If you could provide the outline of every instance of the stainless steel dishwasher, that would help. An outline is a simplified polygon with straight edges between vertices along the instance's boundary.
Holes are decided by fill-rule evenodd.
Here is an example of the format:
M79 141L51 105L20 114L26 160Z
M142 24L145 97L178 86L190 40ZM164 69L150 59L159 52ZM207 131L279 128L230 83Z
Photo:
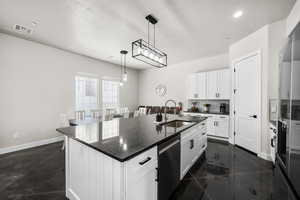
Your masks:
M163 143L158 146L158 196L158 200L167 200L172 194L176 188L180 181L180 136L177 136Z

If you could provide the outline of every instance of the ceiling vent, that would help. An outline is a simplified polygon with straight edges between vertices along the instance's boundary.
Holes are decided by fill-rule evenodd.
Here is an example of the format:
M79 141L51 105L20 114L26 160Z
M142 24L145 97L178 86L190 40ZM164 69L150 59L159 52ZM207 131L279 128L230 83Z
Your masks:
M16 24L14 27L15 32L19 33L20 34L28 35L32 34L33 30L29 28L25 27L21 25Z

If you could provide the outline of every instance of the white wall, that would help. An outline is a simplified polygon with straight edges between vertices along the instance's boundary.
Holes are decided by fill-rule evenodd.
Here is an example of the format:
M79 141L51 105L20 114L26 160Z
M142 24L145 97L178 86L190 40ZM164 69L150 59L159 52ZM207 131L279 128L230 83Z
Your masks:
M256 51L261 51L262 63L262 67L261 72L262 76L261 97L261 152L258 153L264 157L268 156L270 152L269 145L269 113L269 97L276 98L278 94L277 88L278 86L278 82L277 78L278 74L279 52L285 40L285 21L280 21L270 25L267 25L243 39L230 46L229 51L229 55L232 68L234 61L250 54ZM233 104L231 104L231 109L233 109ZM233 127L233 119L232 121L231 127ZM230 131L233 132L233 129Z
M201 71L206 71L216 69L229 67L228 59L228 55L225 54L212 57L196 60L189 62L172 65L162 69L154 69L156 68L141 71L139 78L139 103L142 105L153 105L162 106L167 99L173 99L179 102L184 102L184 108L187 104L187 98L186 82L188 74L189 74ZM160 84L163 84L167 86L167 93L165 97L160 97L155 94L155 87Z
M0 34L0 109L1 113L0 120L0 148L12 146L55 137L60 135L54 130L60 126L59 117L61 113L73 114L74 110L75 91L74 88L74 76L79 72L97 74L99 78L106 76L116 77L120 76L120 68L115 65L74 54L36 43L3 34ZM138 71L129 69L129 81L121 90L121 104L129 107L129 109L135 109L138 104Z
M287 41L286 32L286 20L282 20L269 25L269 68L268 72L269 76L268 81L268 85L269 99L277 99L279 90L278 88L279 86L279 56L280 52L284 45Z

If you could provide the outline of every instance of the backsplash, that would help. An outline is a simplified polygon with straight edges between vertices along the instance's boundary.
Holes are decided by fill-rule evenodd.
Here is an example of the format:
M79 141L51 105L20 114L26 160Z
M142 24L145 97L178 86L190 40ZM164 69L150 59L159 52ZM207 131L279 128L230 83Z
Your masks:
M228 100L188 100L188 109L189 109L193 106L192 103L195 102L197 103L196 107L199 108L200 113L201 112L203 112L204 104L209 104L211 105L209 110L211 111L209 112L216 112L216 113L220 112L220 104L224 103L227 104L228 104L228 113L229 111L229 105L230 101Z

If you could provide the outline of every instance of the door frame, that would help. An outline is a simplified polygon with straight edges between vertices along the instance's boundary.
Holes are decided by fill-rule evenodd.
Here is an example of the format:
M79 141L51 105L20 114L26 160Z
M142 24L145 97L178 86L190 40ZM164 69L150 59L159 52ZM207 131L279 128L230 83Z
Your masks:
M236 139L234 134L235 130L235 113L234 115L235 107L235 95L234 91L236 84L236 76L234 70L237 64L243 61L244 60L254 56L258 56L258 60L259 68L258 73L259 79L258 77L259 83L259 99L258 106L259 111L257 119L259 124L259 130L257 134L257 156L261 155L261 151L262 129L262 119L261 121L262 112L261 114L262 108L262 58L261 54L262 52L261 50L257 50L255 51L250 53L246 55L239 58L233 60L232 63L231 75L232 77L232 82L231 103L231 130L231 135L230 142L235 145L236 143Z

